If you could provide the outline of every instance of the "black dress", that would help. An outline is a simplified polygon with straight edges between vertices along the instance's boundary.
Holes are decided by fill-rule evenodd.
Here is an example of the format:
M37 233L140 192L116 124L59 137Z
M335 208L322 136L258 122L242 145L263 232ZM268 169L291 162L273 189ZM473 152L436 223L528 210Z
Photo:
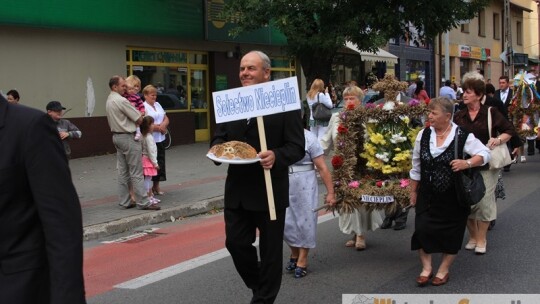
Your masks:
M455 175L450 166L450 162L454 159L454 139L446 150L435 158L431 155L429 142L432 129L426 128L423 133L420 144L421 177L416 205L415 231L412 237L411 244L411 250L423 249L427 253L438 253L457 254L462 245L467 219L470 212L470 207L464 205L458 201L455 189ZM468 134L458 128L458 149L462 151Z

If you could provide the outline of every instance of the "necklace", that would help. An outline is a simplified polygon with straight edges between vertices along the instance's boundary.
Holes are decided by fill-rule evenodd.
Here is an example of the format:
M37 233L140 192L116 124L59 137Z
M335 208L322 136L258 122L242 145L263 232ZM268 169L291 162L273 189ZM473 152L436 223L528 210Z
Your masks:
M441 138L443 138L450 128L451 126L451 124L449 124L445 131L440 135L437 135L436 133L436 137Z

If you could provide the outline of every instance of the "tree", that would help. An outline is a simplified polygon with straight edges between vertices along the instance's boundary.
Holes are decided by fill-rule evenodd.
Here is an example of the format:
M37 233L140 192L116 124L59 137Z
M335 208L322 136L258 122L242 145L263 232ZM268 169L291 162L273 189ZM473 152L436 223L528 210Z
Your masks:
M230 33L234 35L263 27L270 24L280 30L287 38L287 53L299 59L308 83L317 77L327 81L330 76L332 62L338 50L342 48L347 40L356 44L360 50L374 52L391 38L408 37L419 43L429 41L437 35L458 26L460 20L471 20L480 10L488 4L490 0L321 0L227 0L223 17L234 19L238 26Z

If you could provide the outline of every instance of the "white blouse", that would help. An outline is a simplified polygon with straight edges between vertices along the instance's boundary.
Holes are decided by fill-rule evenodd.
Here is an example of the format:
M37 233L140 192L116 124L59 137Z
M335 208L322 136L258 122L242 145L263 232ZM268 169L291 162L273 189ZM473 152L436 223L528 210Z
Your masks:
M472 156L477 155L482 156L483 160L483 165L487 164L490 160L491 157L489 148L484 145L480 140L475 137L473 133L469 133L464 146L464 153ZM448 148L455 136L455 133L458 126L452 122L452 129L442 145L438 147L436 145L436 136L435 129L431 126L430 143L430 152L434 158L440 155ZM412 168L410 171L410 178L416 181L420 181L421 177L420 158L420 143L424 129L419 132L419 133L415 141L413 150L412 161Z
M150 116L154 118L154 124L161 124L163 121L166 114L164 110L161 105L157 102L154 103L154 107L153 107L146 102L144 102L145 110L146 115ZM165 140L165 135L158 131L154 131L156 132L153 132L154 142L159 143Z

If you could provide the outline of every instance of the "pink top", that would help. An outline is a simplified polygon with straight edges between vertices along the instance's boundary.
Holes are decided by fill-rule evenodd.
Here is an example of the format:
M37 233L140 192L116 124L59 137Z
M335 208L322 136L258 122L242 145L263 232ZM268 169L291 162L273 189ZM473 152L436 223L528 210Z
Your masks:
M144 103L138 94L127 94L127 93L123 95L140 113L144 115L145 113L145 108Z
M420 101L426 101L430 99L426 91L425 90L421 90L419 94L414 94L413 97Z

